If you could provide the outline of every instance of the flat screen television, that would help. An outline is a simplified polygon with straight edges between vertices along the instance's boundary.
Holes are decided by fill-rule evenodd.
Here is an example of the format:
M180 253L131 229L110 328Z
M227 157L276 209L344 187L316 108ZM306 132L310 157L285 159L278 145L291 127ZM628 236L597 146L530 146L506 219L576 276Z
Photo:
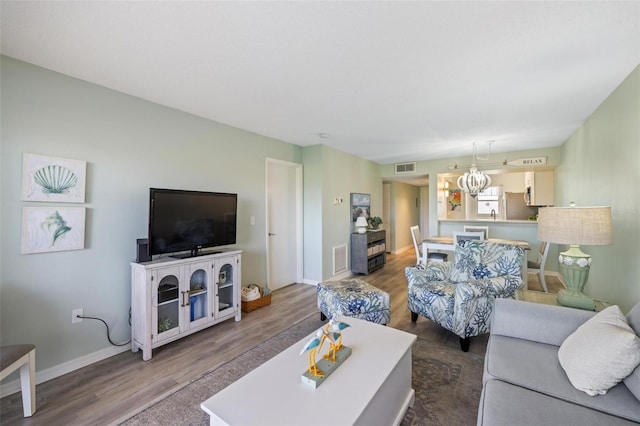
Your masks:
M237 194L168 189L150 188L149 217L149 255L169 254L188 251L189 253L181 257L198 256L201 249L236 244Z

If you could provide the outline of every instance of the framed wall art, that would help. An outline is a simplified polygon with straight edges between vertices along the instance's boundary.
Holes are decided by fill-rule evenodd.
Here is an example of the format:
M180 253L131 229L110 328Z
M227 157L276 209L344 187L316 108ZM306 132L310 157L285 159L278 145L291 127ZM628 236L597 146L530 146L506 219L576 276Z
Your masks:
M22 187L22 201L31 201L84 203L85 197L86 173L86 161L60 158L34 154L24 153L23 158Z
M53 207L22 207L22 224L21 253L26 254L84 249L86 207L66 207L57 206Z
M449 202L450 210L454 212L457 208L461 206L462 202L462 193L460 189L451 189L450 192Z
M370 211L371 199L370 194L351 193L351 206L352 222L356 222L356 221L359 216L363 216L367 219L371 218L370 217Z

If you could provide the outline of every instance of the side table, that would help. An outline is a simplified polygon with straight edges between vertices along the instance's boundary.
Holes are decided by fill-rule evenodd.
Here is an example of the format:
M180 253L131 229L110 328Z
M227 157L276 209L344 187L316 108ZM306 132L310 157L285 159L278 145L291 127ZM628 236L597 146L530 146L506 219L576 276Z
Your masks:
M518 290L516 293L516 299L530 302L550 305L561 306L556 299L557 293L548 293L529 290ZM594 300L595 307L595 311L599 312L609 306L609 303L602 301Z

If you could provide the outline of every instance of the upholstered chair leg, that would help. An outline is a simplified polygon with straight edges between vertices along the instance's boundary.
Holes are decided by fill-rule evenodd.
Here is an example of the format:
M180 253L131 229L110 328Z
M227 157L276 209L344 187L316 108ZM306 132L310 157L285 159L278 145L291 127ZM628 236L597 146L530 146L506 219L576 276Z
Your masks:
M419 314L412 312L411 312L411 321L415 323L416 321L417 323L418 315Z
M463 352L467 352L469 351L470 341L470 337L468 337L464 338L460 337L460 343L461 349Z

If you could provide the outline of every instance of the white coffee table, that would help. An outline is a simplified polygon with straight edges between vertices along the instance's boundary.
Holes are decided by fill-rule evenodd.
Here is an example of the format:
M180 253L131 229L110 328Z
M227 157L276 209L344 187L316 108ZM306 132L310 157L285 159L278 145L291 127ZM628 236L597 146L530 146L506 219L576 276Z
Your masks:
M299 355L304 344L315 332L311 334L202 403L201 408L210 415L211 425L296 425L398 425L414 401L414 391L411 387L412 347L416 339L415 335L362 320L344 317L340 319L352 325L343 332L343 344L352 348L352 354L317 390L301 382L301 375L307 367L308 354ZM326 344L321 353L328 349Z

